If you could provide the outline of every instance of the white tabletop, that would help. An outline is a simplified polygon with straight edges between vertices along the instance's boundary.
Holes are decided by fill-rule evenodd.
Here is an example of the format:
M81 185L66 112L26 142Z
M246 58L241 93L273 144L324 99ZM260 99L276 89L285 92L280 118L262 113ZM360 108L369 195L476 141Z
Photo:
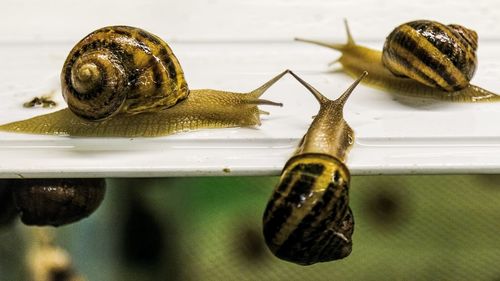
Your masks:
M342 22L343 16L349 16L354 37L360 43L380 49L386 34L399 23L421 17L472 24L480 35L479 64L473 83L500 93L500 57L497 52L500 46L499 25L488 25L499 17L500 10L495 1L479 1L477 9L461 10L475 18L463 20L458 16L462 2L452 7L450 15L432 14L417 7L404 17L399 14L387 17L386 21L373 16L373 25L366 7L361 10L357 19L353 4L342 4L337 15L329 1L314 1L306 7L297 1L261 1L261 5L239 2L233 6L227 1L220 1L205 12L215 13L224 7L232 13L228 18L235 21L240 13L243 24L222 24L221 19L202 14L193 1L188 1L189 12L185 11L186 25L182 27L176 20L184 10L178 5L172 19L164 19L151 8L151 16L146 18L113 16L88 23L77 13L74 22L68 19L64 25L56 24L58 13L64 19L71 8L61 1L62 8L41 15L35 12L42 2L33 1L31 6L22 10L30 20L19 25L16 31L0 24L0 29L6 36L0 40L0 99L0 124L50 112L44 108L26 109L21 105L33 97L55 90L59 109L65 106L60 95L58 75L66 55L74 43L94 28L113 23L136 25L150 30L167 39L182 65L190 88L211 88L243 92L252 90L288 67L328 96L334 98L354 81L343 73L332 73L327 64L340 55L335 51L291 41L294 35L319 39L345 40ZM284 103L284 107L261 107L272 114L262 117L262 126L254 128L238 128L203 130L156 138L78 138L0 133L0 178L27 177L145 177L223 175L278 175L319 108L314 98L292 78L288 76L267 91L263 97ZM361 85L355 91L345 109L345 118L357 134L347 163L353 174L500 173L500 103L462 104L403 98ZM7 2L2 21L14 20L12 14L21 11L19 2ZM265 7L271 7L272 11L284 10L282 21L271 19ZM137 4L125 1L121 9L131 15ZM172 24L184 29L185 33L171 32ZM392 11L412 8L399 4ZM31 29L35 21L39 21L39 28ZM303 16L289 24L298 13ZM254 17L243 12L245 7ZM152 1L144 1L145 5L153 5ZM220 34L213 30L221 26ZM263 23L267 19L269 28Z

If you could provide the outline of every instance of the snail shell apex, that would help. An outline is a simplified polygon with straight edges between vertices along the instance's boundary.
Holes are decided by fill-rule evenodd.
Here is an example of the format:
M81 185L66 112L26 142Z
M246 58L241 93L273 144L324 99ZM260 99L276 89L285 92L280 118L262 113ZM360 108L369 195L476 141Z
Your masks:
M148 32L138 28L126 26L111 26L96 30L85 37L71 50L64 64L61 75L62 92L70 110L78 116L87 120L102 120L110 117L119 112L133 114L144 112L161 110L172 106L189 95L188 87L180 64L167 43L158 37Z
M467 87L475 72L477 65L476 51L478 38L476 32L456 24L446 25L433 21L419 20L403 24L394 29L387 37L383 49L382 62L394 75L411 78L429 86L439 88L448 92L458 91Z

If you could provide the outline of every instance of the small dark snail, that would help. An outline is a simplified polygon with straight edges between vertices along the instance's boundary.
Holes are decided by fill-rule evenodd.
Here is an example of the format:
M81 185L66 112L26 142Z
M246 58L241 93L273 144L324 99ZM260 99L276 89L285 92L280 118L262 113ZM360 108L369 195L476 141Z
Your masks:
M500 101L500 96L489 91L469 83L475 71L477 64L476 52L477 46L477 33L458 25L444 25L434 21L418 20L399 25L387 38L382 52L355 44L346 21L345 23L348 40L346 44L337 44L301 39L296 40L320 45L340 51L343 55L337 60L342 65L342 69L350 76L357 77L364 71L368 71L370 75L363 83L395 93L411 96L429 98L439 100L459 102Z
M346 155L354 141L354 134L352 130L343 118L343 107L350 94L367 73L365 71L348 90L336 100L329 100L310 85L298 77L294 73L289 72L297 79L316 97L320 104L320 109L302 140L293 157L288 160L282 172L280 179L268 203L263 216L263 232L266 243L273 254L282 259L302 265L307 265L344 258L350 254L352 249L352 236L354 228L354 219L349 206L349 193L350 173L345 164Z
M260 125L260 114L266 113L258 109L257 105L280 105L282 104L260 99L261 95L287 72L283 72L259 88L247 94L242 94L213 90L189 90L181 66L169 46L160 38L139 28L124 26L112 26L99 29L89 34L72 49L64 64L61 75L62 92L69 108L52 113L0 126L0 131L7 131L23 133L48 134L78 136L115 136L126 137L143 136L150 137L203 128L216 128Z
M98 208L104 197L106 187L105 180L100 178L92 179L58 179L23 179L11 181L15 205L20 213L21 220L24 224L42 226L48 225L57 226L68 224L82 219L88 216Z

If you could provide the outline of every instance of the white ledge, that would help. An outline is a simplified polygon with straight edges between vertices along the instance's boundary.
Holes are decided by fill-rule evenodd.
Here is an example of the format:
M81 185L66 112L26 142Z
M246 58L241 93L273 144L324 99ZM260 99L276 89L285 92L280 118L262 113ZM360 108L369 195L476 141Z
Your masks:
M156 138L78 138L0 133L0 178L39 177L144 177L227 175L278 175L301 137L305 133L318 106L314 98L291 77L286 76L265 94L264 98L284 102L284 107L261 107L272 114L262 117L262 126L255 128L236 128L203 130ZM353 175L380 174L500 173L500 103L463 104L426 101L399 97L361 85L355 91L346 105L345 118L356 133L355 144L349 155L347 163ZM171 46L182 64L190 87L224 89L245 92L255 88L286 68L292 69L327 96L334 99L354 81L344 74L328 72L327 63L340 55L331 50L299 43L267 43L244 44L230 43L178 43ZM0 124L49 112L46 108L24 109L21 103L55 89L59 106L56 110L64 106L58 87L58 73L71 45L54 43L46 45L28 44L0 44L1 77L0 86ZM496 52L500 46L500 41L481 43L479 55L480 65L473 83L499 93L500 60Z

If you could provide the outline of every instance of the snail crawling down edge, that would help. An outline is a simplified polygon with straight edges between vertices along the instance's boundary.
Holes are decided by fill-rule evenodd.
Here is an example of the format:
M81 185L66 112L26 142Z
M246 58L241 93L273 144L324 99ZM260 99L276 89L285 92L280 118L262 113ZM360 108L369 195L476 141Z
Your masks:
M152 137L205 128L243 127L260 125L260 114L268 114L257 107L259 105L282 105L282 104L259 98L263 93L284 75L287 71L283 72L253 91L243 94L208 89L190 90L184 78L184 74L180 64L167 43L158 37L142 29L126 26L112 26L99 29L89 34L74 46L67 58L61 71L61 85L63 96L69 108L29 119L0 125L0 131L37 134L80 136L143 137Z
M343 108L348 98L360 81L366 76L368 72L363 72L359 78L336 100L331 100L324 96L317 90L292 72L289 72L311 92L320 104L320 109L300 143L293 156L288 160L283 169L279 182L276 186L267 204L263 217L263 232L266 243L272 253L281 259L302 265L309 265L320 262L326 262L346 257L352 252L352 236L354 229L354 217L349 205L350 172L345 163L347 154L354 142L354 133L343 117Z
M342 66L342 70L354 78L359 77L364 70L371 74L362 82L371 86L401 95L428 98L438 100L458 102L500 101L499 95L469 83L475 72L477 65L476 53L478 37L476 32L456 24L446 25L431 20L417 20L402 24L394 29L387 37L382 52L356 44L352 36L346 20L345 25L347 36L347 43L339 44L296 38L297 41L312 43L340 51L342 55L334 62L339 62Z

